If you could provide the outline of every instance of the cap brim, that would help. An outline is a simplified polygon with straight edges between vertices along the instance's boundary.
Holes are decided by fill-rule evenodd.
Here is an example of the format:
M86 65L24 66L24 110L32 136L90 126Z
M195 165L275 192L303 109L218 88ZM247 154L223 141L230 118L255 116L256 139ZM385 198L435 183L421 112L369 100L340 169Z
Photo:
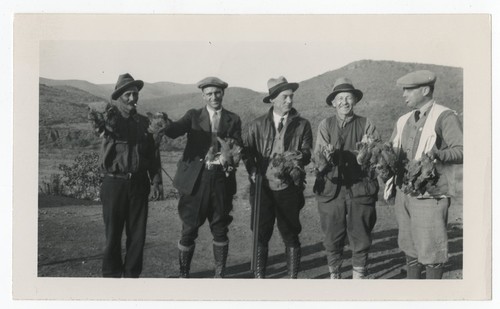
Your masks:
M276 88L273 92L264 98L263 101L265 103L271 103L270 100L273 97L281 92L285 90L290 89L295 92L299 87L299 84L297 83L288 83L281 85L282 86Z
M144 86L144 82L141 80L135 80L131 82L130 82L115 90L112 94L111 98L114 100L115 100L119 97L128 89L134 86L140 91L143 87Z

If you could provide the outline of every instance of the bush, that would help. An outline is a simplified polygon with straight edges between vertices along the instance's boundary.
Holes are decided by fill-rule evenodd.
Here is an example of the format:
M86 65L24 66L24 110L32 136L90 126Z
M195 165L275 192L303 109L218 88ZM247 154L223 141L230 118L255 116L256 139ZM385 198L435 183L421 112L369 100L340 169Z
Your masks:
M97 201L99 200L100 185L101 185L102 181L99 168L99 155L95 152L85 152L78 155L71 166L64 164L60 164L59 168L63 173L62 177L63 195L80 199L85 199Z
M63 189L63 185L61 179L62 178L60 174L51 174L49 179L47 182L46 180L42 181L42 182L39 187L39 192L48 195L62 195Z

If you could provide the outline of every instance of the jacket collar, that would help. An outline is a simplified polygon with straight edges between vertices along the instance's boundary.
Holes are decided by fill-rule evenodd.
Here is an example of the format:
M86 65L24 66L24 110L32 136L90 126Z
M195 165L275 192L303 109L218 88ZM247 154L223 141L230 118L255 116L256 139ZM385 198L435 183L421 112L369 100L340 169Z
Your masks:
M299 117L300 115L295 108L292 108L288 114L287 119L287 123L289 123ZM271 107L268 112L266 119L272 123L274 123L273 108L274 107Z

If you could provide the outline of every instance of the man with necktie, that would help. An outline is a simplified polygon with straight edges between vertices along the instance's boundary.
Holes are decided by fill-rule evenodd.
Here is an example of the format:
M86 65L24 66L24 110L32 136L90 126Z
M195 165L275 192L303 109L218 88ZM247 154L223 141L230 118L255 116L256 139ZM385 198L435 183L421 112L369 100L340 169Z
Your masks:
M229 246L228 227L233 219L230 213L233 207L232 200L236 190L235 170L227 171L216 156L221 147L217 137L234 139L238 145L242 145L241 134L241 121L239 116L223 108L222 104L225 90L229 84L216 77L208 77L200 81L197 85L202 91L202 98L206 106L199 109L190 109L180 120L170 123L164 133L171 138L176 138L187 133L187 143L182 157L178 163L174 184L180 194L178 210L182 225L181 237L178 246L179 252L180 278L190 278L190 267L195 248L195 241L198 236L198 229L208 220L213 238L213 250L215 262L215 278L224 278Z
M448 256L447 219L451 198L455 193L455 164L463 164L463 130L462 125L455 111L437 103L433 97L436 78L436 73L426 70L420 70L408 74L397 80L397 85L402 87L405 104L412 110L400 117L396 124L390 140L398 155L399 162L413 162L428 158L433 161L439 178L436 183L431 186L426 186L425 192L403 192L402 187L404 180L404 169L400 169L399 173L386 184L386 188L396 187L395 212L399 230L398 235L398 245L406 255L407 273L407 279L421 279L423 268L426 273L426 279L441 279Z
M257 173L263 176L259 216L258 236L256 268L254 275L257 278L265 278L268 253L268 244L273 232L275 221L285 244L285 251L289 278L297 278L300 263L301 247L299 236L302 228L299 218L299 214L305 203L303 192L304 184L295 182L288 179L275 176L281 172L273 163L273 158L282 155L290 155L299 157L296 163L302 169L310 162L312 143L312 131L309 121L301 117L293 105L293 96L299 85L295 83L289 83L284 76L276 78L271 78L268 82L269 95L264 98L262 102L273 104L268 113L256 119L249 124L248 131L244 142L246 155L244 159L251 183L250 194L250 202L254 208L255 178Z

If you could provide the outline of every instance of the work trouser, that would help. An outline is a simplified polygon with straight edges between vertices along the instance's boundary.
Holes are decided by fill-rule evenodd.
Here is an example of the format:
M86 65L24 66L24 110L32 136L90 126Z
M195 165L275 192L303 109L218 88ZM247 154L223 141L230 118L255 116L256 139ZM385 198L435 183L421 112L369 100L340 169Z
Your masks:
M275 191L264 185L261 192L261 197L258 240L260 246L267 247L273 233L275 220L277 222L277 226L286 247L300 247L299 235L302 228L299 218L300 211L303 207L305 203L303 192L301 189L291 184L283 190ZM255 185L251 183L250 194L250 202L253 210L254 204ZM250 221L253 222L253 216Z
M353 267L366 267L370 247L372 243L372 237L371 233L375 225L377 219L374 198L360 197L351 198L349 190L343 186L336 198L328 201L318 200L318 209L320 217L321 228L324 234L324 239L323 243L325 248L329 267L338 268L342 262L343 249L345 244L345 238L348 237L351 250L352 250L352 263Z
M178 206L178 210L182 225L180 244L185 247L189 247L193 245L198 235L198 230L204 223L208 219L214 242L220 243L224 243L228 241L228 227L234 218L230 214L233 208L232 201L232 195L228 193L228 187L226 175L220 168L215 168L211 170L203 169L200 176L199 183L195 186L193 195L181 195Z
M395 201L395 213L399 229L398 236L398 243L401 250L408 256L417 259L419 263L426 265L445 263L448 259L448 238L447 231L448 209L450 205L450 197L439 198L419 199L405 194L398 189Z
M148 198L150 190L150 186L148 178L146 174L142 174L131 179L120 179L108 177L104 177L100 192L100 196L103 206L103 217L105 225L106 243L103 257L102 272L103 277L121 277L138 278L142 271L143 257L143 251L145 242L148 211ZM126 236L126 252L123 263L121 255L121 246L122 234L125 226Z

